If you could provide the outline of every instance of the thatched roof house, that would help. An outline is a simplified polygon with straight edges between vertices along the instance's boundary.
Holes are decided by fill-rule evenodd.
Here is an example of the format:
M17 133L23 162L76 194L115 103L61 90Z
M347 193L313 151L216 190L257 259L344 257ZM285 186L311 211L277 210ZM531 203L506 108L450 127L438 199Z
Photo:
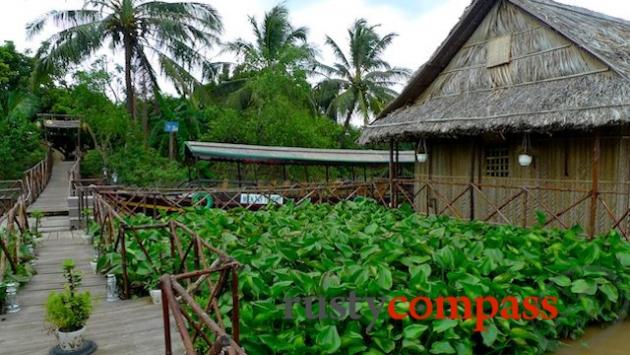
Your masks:
M540 210L551 217L550 223L563 228L587 220L590 233L620 227L630 238L630 22L548 0L476 0L468 8L456 26L428 62L417 71L401 94L363 133L360 139L362 143L390 142L390 151L396 151L400 142L419 142L413 194L408 183L396 178L395 160L391 158L390 193L395 206L398 196L413 204L418 211L429 214L444 214L487 221L528 225L535 221L535 211Z
M581 129L630 123L630 22L591 11L546 0L476 0L469 6L459 22L428 62L418 70L401 94L361 135L361 143L386 141L392 138L410 140L421 137L476 135L488 131L496 132L553 131L569 129Z

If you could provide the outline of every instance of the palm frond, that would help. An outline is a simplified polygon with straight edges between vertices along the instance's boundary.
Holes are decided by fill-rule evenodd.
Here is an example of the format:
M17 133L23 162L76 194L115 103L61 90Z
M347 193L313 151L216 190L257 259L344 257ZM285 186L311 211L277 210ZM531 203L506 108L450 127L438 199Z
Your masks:
M59 11L55 10L51 11L34 21L27 24L26 29L28 38L31 38L41 32L51 20L56 26L65 27L76 26L102 20L103 16L100 11L94 10L80 9L82 10L69 10Z

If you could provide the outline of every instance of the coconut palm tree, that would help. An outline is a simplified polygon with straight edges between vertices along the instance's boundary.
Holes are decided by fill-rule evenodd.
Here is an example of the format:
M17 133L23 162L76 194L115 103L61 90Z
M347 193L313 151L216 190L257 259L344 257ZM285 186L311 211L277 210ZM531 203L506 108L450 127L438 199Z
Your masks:
M348 128L353 115L356 111L363 117L365 126L369 123L371 116L381 111L397 94L392 88L401 80L409 76L410 72L406 69L393 67L382 58L383 53L397 35L392 32L381 37L376 31L377 26L369 26L366 20L359 18L348 31L349 35L349 55L347 56L338 44L331 38L327 36L326 43L332 49L337 61L333 66L320 65L327 78L317 85L316 94L320 106L326 114L336 119L337 114L345 115L344 126Z
M265 14L263 21L260 25L256 19L250 15L249 19L255 38L254 44L240 39L228 44L227 49L241 56L243 61L240 67L246 71L258 71L268 68L280 66L284 69L289 70L311 63L314 56L314 51L307 41L308 29L304 27L294 28L289 21L289 14L287 8L279 4Z
M150 83L155 93L159 90L156 73L152 64L152 59L156 59L162 72L179 86L184 86L196 80L190 72L196 68L202 68L205 77L214 67L205 58L202 52L218 43L218 36L222 29L222 22L216 10L208 4L196 2L171 2L144 0L84 0L84 8L76 10L52 11L26 26L30 36L40 33L50 20L61 27L61 31L53 35L43 44L38 53L39 62L36 72L43 73L52 71L55 67L78 63L107 45L116 53L124 53L124 64L127 108L132 118L136 118L134 95L134 80Z

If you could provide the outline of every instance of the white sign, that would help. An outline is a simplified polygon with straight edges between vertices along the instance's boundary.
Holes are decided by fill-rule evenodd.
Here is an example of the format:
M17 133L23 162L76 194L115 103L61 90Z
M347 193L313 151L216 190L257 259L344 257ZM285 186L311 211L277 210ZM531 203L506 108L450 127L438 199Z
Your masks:
M250 194L244 193L240 195L240 203L243 204L252 205L257 204L264 205L272 203L277 204L283 204L283 197L279 195L274 195Z

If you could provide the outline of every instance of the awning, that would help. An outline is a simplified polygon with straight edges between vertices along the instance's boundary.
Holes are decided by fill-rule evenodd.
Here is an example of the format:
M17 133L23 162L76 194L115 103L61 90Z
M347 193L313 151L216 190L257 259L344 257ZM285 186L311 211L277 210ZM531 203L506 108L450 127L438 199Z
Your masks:
M385 165L389 163L389 151L383 150L355 150L333 149L322 149L290 147L246 145L206 142L187 141L185 145L185 152L188 159L192 158L213 161L228 161L250 163L298 165ZM400 151L399 156L399 162L403 164L414 164L416 154L412 151Z
M81 121L77 120L57 120L45 119L47 120L43 120L44 126L47 128L63 128L68 129L72 128L77 129L80 127Z

